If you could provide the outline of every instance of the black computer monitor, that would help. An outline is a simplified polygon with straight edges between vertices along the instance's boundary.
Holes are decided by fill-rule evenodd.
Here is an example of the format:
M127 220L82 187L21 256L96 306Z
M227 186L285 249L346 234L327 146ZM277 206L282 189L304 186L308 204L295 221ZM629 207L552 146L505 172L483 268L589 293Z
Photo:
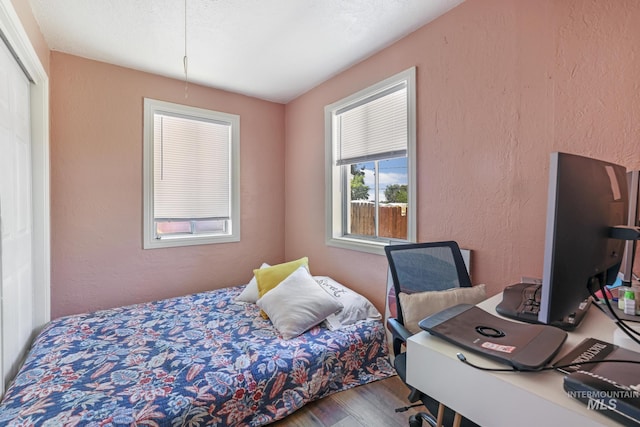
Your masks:
M629 207L627 224L630 226L640 226L640 210L639 206L640 196L640 171L636 170L627 172L627 180L629 195ZM627 241L625 245L625 251L620 271L622 277L622 281L626 285L630 285L634 277L634 273L633 269L637 254L636 249L637 241Z
M610 228L627 224L628 198L626 169L621 166L592 158L564 153L551 153L543 274L538 321L547 324L557 324L576 311L588 296L599 289L600 284L610 284L614 282L621 265L625 241L609 238Z

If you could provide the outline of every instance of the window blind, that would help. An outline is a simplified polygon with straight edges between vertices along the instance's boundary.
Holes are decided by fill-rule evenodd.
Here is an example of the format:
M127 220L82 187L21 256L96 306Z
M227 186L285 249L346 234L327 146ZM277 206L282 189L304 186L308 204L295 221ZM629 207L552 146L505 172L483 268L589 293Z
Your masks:
M159 220L224 219L230 218L230 172L231 124L213 121L190 119L157 112L154 116L154 219Z
M407 152L407 142L408 138L407 129L408 114L407 99L407 84L403 82L342 109L336 112L339 143L337 147L336 164L341 165L405 156Z

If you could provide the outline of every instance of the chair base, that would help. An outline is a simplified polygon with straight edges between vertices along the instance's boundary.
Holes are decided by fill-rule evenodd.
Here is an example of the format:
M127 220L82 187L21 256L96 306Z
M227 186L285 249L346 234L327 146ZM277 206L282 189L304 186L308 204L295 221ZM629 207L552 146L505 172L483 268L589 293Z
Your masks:
M443 427L443 424L446 407L442 403L438 404L437 417L436 419L430 412L420 412L409 417L409 427L421 427L424 420L430 427ZM453 415L453 419L451 427L461 427L464 418L458 413L456 411ZM475 425L475 424L465 419L466 425Z
M416 389L412 387L411 388L410 393L407 398L409 402L413 403L417 402L421 400L423 396L423 393Z
M429 426L436 427L438 422L429 414L424 412L420 412L417 414L412 415L409 419L409 427L421 427L424 420Z

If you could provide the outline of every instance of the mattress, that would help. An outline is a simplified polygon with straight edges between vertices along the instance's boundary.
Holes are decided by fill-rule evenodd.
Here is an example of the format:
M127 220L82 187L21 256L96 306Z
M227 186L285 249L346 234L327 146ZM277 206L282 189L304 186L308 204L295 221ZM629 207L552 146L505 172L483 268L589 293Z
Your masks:
M12 426L46 425L83 426L129 425L162 426L260 426L283 418L310 402L336 392L388 377L396 373L389 364L384 327L380 320L365 320L332 332L320 324L295 338L284 341L268 319L261 317L255 304L236 303L234 299L244 288L240 286L148 303L65 317L51 321L36 338L22 367L0 403L0 424Z

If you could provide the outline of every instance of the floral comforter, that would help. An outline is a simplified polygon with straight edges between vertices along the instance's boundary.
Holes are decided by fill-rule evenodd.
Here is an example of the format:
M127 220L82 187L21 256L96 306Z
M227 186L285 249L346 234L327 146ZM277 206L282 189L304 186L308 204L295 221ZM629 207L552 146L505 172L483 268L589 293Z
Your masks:
M226 289L57 319L49 323L36 339L24 364L0 404L0 426L74 426L101 427L125 425L150 426L260 426L281 419L309 402L333 393L395 374L388 361L384 327L380 321L366 321L334 332L318 325L292 341L281 339L269 320L261 318L257 305L233 302L243 287Z

